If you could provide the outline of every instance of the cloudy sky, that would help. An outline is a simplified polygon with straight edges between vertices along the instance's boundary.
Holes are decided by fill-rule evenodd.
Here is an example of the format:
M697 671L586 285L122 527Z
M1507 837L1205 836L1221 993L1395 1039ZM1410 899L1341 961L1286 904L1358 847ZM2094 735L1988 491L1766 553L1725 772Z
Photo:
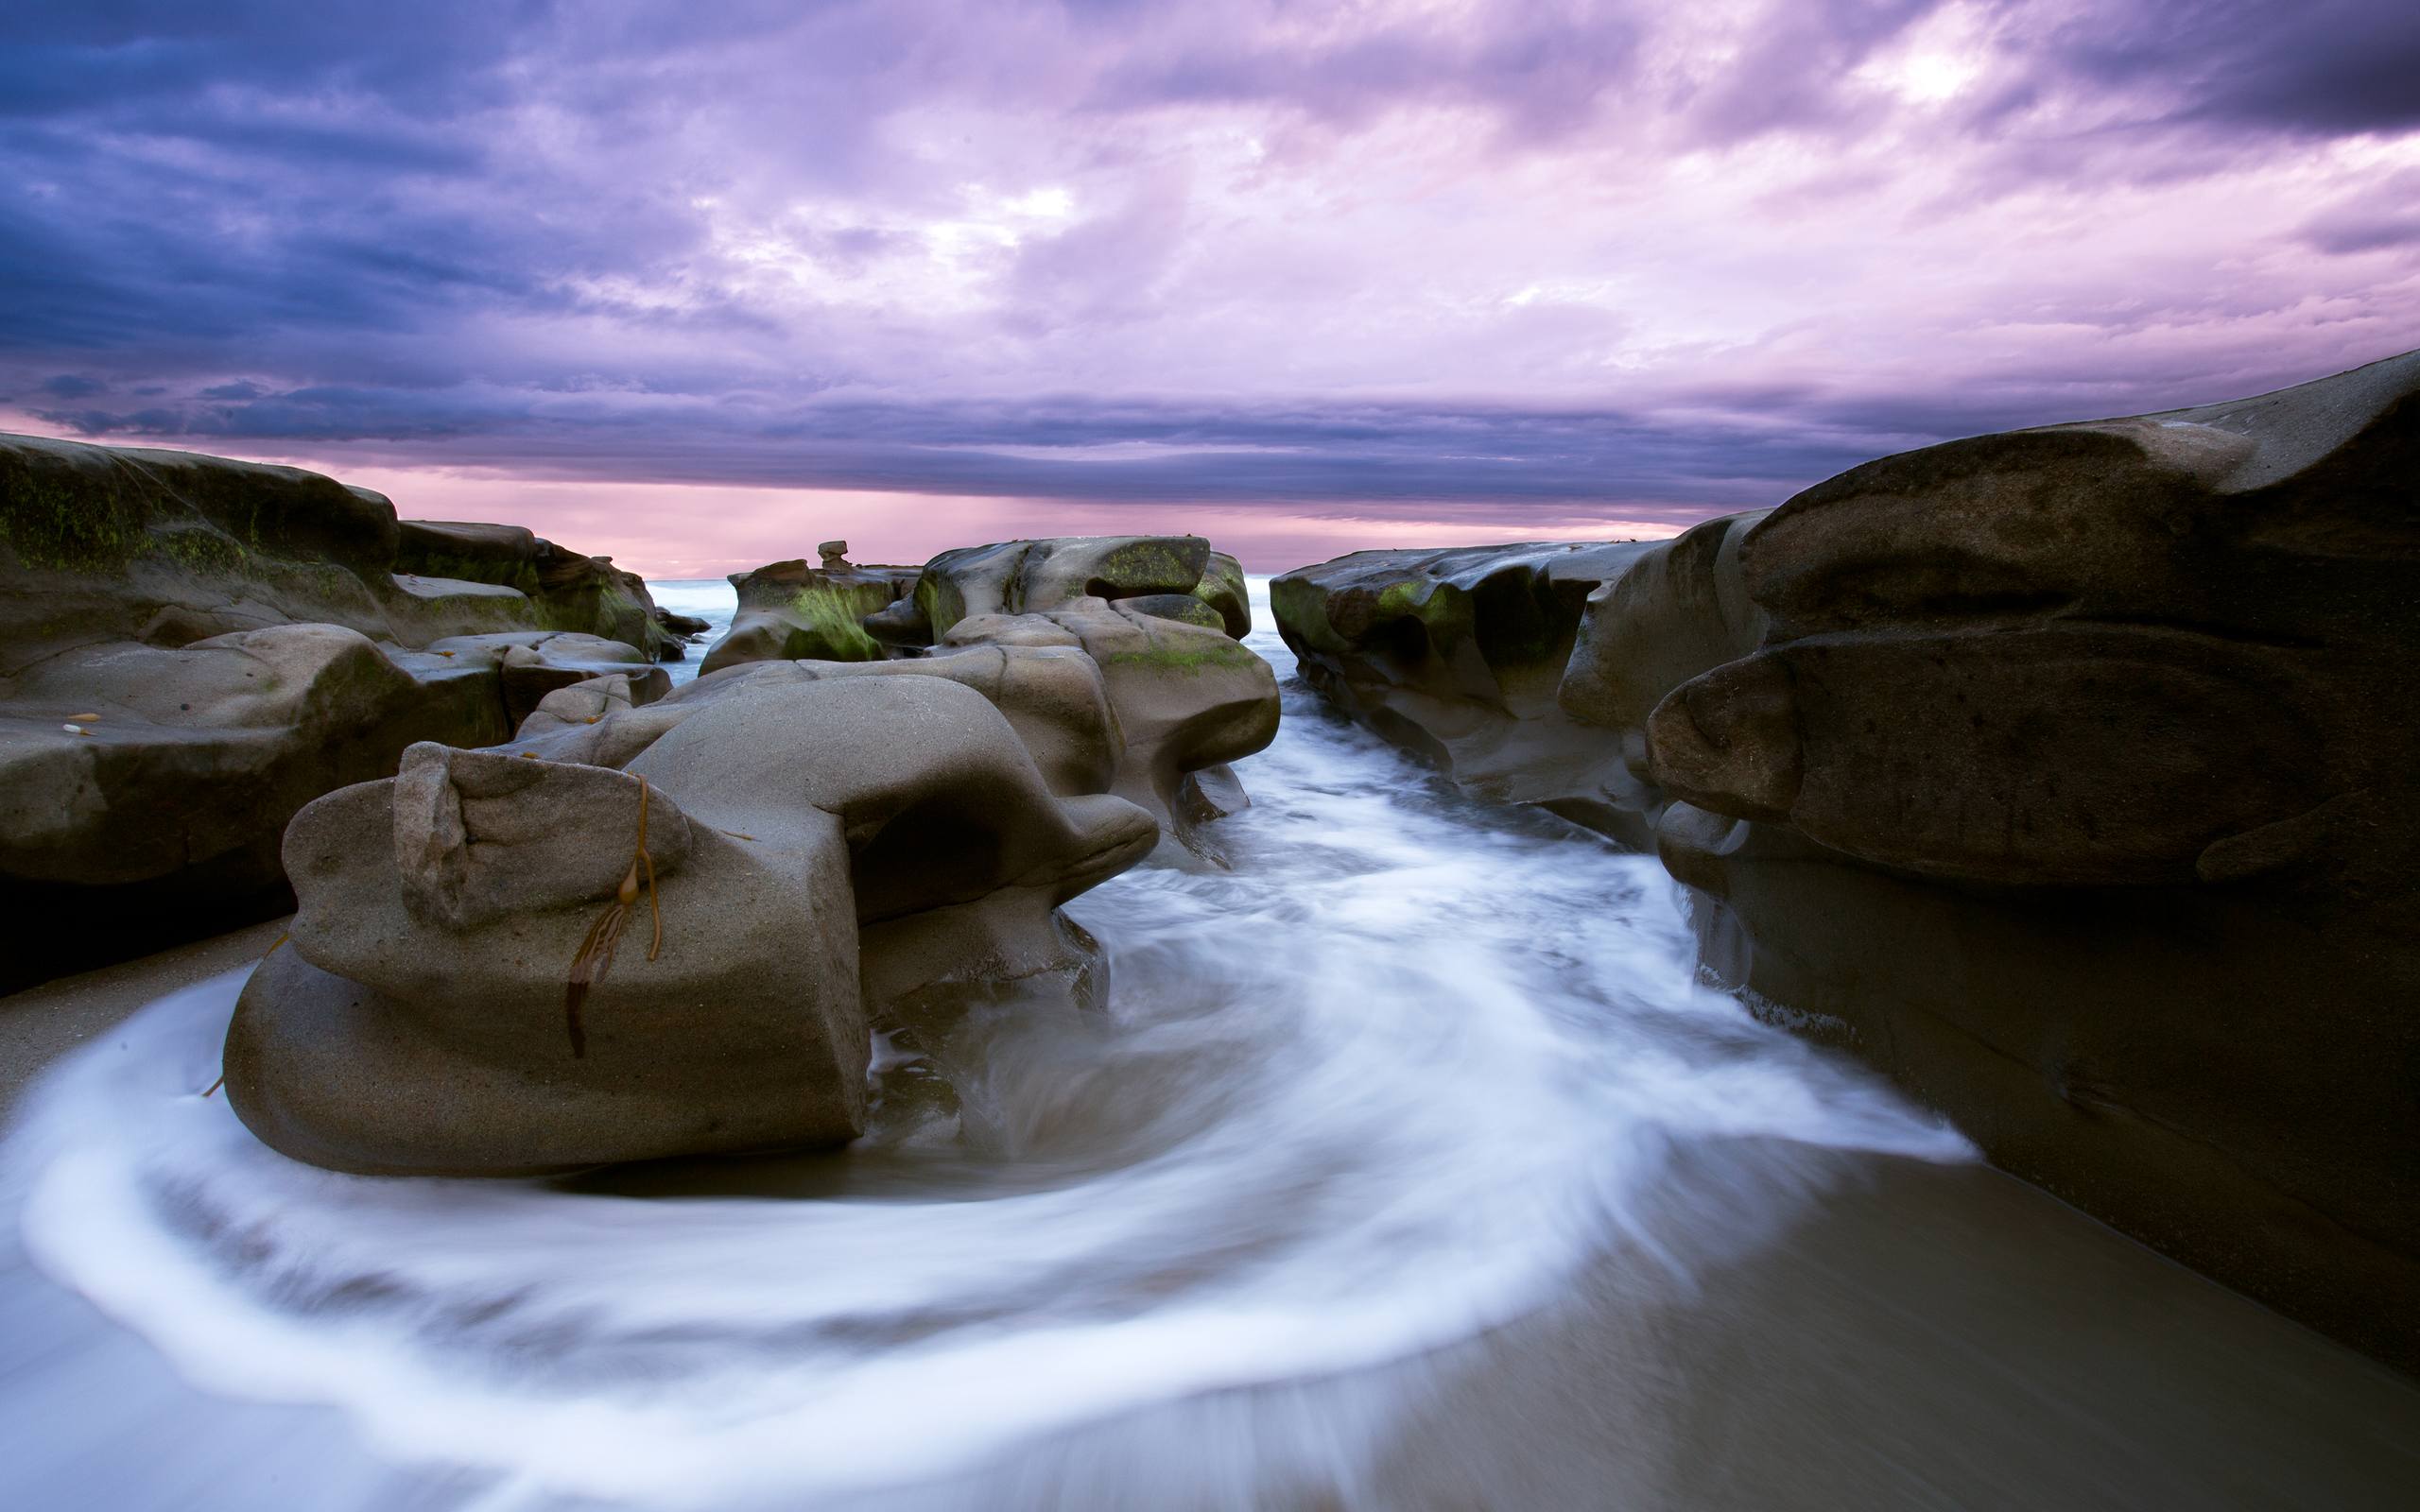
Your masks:
M659 576L718 574L849 535L862 558L916 559L943 545L1027 533L1194 528L1272 568L1370 544L1663 533L1708 514L1768 504L1862 458L1975 431L2207 402L2286 385L2420 345L2420 7L2410 0L1660 0L1589 5L1524 0L848 0L710 4L29 0L0 15L0 428L301 461L388 490L406 515L517 520Z

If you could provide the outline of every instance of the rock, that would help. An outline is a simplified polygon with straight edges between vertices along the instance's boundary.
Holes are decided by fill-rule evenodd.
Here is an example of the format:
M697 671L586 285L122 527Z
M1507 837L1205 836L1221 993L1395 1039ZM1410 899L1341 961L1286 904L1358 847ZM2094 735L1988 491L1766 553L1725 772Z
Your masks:
M1191 593L1219 615L1226 633L1237 640L1243 640L1252 628L1249 590L1242 567L1234 557L1213 551L1209 556L1202 576Z
M1591 715L1613 718L1612 706L1597 700L1564 701L1564 683L1596 599L1670 549L1666 543L1533 543L1444 550L1361 552L1281 576L1271 583L1271 605L1304 679L1347 714L1436 765L1475 794L1495 799L1537 804L1639 850L1651 847L1659 800L1634 768L1643 763L1643 739L1631 756Z
M517 623L493 628L540 628L579 633L633 645L650 660L659 659L673 644L659 621L661 613L641 577L613 566L611 558L577 553L518 526L451 522L406 521L398 523L398 572L508 588L524 595L529 609ZM461 634L467 627L458 625L439 634Z
M515 742L527 749L529 744L559 733L584 731L609 718L630 712L640 704L628 673L612 673L555 688L542 696L515 731ZM621 762L605 762L593 765L620 765Z
M581 634L520 631L443 639L431 644L423 655L456 659L460 663L494 666L507 716L516 722L525 720L550 693L601 677L619 676L625 679L633 703L648 703L671 691L670 677L633 646Z
M285 839L301 906L290 940L248 984L228 1038L230 1101L263 1141L300 1160L349 1171L511 1176L656 1157L840 1143L864 1126L870 1019L925 1011L948 989L982 990L1036 971L1068 971L1068 932L1055 907L1145 855L1157 833L1149 816L1113 797L1054 798L1010 724L982 695L944 678L838 678L769 685L706 701L641 750L625 770L415 746L398 778L344 788L304 808ZM641 814L656 887L631 893L614 958L573 996L574 966L637 864Z
M1278 702L1273 673L1235 638L1250 631L1241 568L1198 537L1118 537L1014 541L941 553L921 570L776 563L733 578L742 598L732 633L708 655L696 697L715 696L705 685L748 665L788 662L802 666L841 663L899 670L932 669L965 681L969 668L994 664L959 659L972 649L1063 652L1090 662L1089 680L1077 678L1065 661L1011 660L1017 669L1048 667L1065 712L1086 709L1095 687L1110 711L1105 787L1074 786L1094 781L1091 736L1049 731L1015 710L1016 693L1000 704L1024 733L1061 792L1109 790L1151 813L1172 844L1216 859L1198 825L1244 801L1232 771L1212 779L1226 802L1188 797L1188 781L1265 747L1276 729ZM544 747L550 754L586 746L619 750L631 736L614 732Z
M1198 536L1072 538L1015 541L943 552L927 562L913 593L936 641L944 638L959 620L972 616L1038 612L1061 607L1081 596L1112 600L1161 594L1193 594L1211 568L1209 543Z
M2395 695L2419 651L2420 353L2248 402L1976 438L1872 462L1798 495L1745 534L1738 552L1744 589L1772 622L1761 648L1682 686L1651 715L1651 763L1657 781L1687 800L1665 816L1663 855L1693 889L1707 965L1772 1012L1863 1055L1956 1120L1999 1163L2196 1268L2392 1363L2419 1363L2420 1171L2413 1069L2420 1066L2420 703Z
M887 652L861 622L905 597L916 580L917 568L853 567L827 555L823 567L808 567L802 558L780 562L731 576L739 599L730 632L708 652L700 670L707 675L744 662L808 659L825 661L868 662L880 660Z
M1194 774L1219 768L1268 747L1278 729L1279 699L1273 672L1265 661L1218 629L1161 618L1120 604L1081 597L1048 614L1019 616L1008 635L1033 621L1069 635L1098 667L1123 742L1110 790L1154 815L1171 841L1214 860L1218 853L1199 833L1194 816L1204 811L1186 799L1186 782Z
M874 662L783 662L750 663L700 678L642 714L611 714L605 726L654 721L666 730L664 713L683 714L710 703L792 683L855 677L920 677L953 680L980 692L1010 721L1052 791L1063 798L1112 791L1125 745L1099 667L1079 648L983 644L908 660ZM549 737L525 725L515 745L553 759L585 761L636 736L618 729L599 728L592 747L544 744Z
M154 627L174 644L283 623L325 622L387 637L385 600L400 535L391 506L381 496L298 470L169 452L112 448L0 434L0 653L11 664L63 646L138 639Z
M64 650L0 682L0 901L23 947L11 959L25 981L280 910L285 896L276 844L288 817L320 792L389 772L406 745L433 736L467 746L487 743L505 733L493 676L447 666L415 678L357 632L332 625L282 625L203 639L173 649L115 641Z
M821 567L827 571L842 570L850 566L845 558L850 546L844 539L820 542L817 549Z
M84 797L0 832L0 900L30 932L29 945L0 962L0 990L282 912L289 901L277 864L277 836L300 803L337 784L387 773L405 747L420 738L475 745L500 738L549 691L642 654L591 638L577 667L558 630L617 629L660 642L642 583L602 559L576 556L511 526L402 524L387 498L308 472L184 454L0 436L0 721L20 780ZM55 704L80 713L96 700L111 706L81 754L51 747ZM461 636L521 638L532 656L468 659L425 650ZM642 700L666 680L654 668L627 668Z
M1124 611L1197 626L1226 634L1226 622L1217 608L1190 594L1149 594L1116 601Z
M2420 999L2420 702L2397 695L2420 648L2420 352L2272 395L2190 410L1979 438L1865 464L1788 501L1604 560L1558 666L1562 619L1529 547L1478 554L1367 553L1277 578L1272 601L1307 679L1350 712L1495 794L1547 804L1634 844L1644 827L1689 895L1704 967L1763 1016L1865 1057L1959 1124L1999 1164L2194 1267L2395 1365L2419 1364L2420 1186L2420 1018L2400 1008Z
M711 623L703 618L678 613L659 606L655 611L658 626L670 634L685 638L703 636L711 627ZM680 660L676 657L666 656L663 660Z

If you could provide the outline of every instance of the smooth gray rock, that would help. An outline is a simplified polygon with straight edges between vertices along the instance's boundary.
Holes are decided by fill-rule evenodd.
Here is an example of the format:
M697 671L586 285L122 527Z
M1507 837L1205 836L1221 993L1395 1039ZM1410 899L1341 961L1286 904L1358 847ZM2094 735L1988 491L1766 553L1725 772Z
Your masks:
M285 844L301 903L289 950L257 972L241 999L225 1053L230 1099L259 1137L296 1159L350 1171L510 1176L660 1157L839 1143L864 1127L870 1015L916 1012L1042 971L1089 971L1055 907L1148 854L1158 831L1149 816L1112 796L1054 797L1009 722L976 690L937 677L789 680L706 701L617 771L506 753L414 747L400 777L331 793L298 815ZM587 942L607 917L620 919L619 948L579 994L570 990ZM643 796L654 887L631 887Z

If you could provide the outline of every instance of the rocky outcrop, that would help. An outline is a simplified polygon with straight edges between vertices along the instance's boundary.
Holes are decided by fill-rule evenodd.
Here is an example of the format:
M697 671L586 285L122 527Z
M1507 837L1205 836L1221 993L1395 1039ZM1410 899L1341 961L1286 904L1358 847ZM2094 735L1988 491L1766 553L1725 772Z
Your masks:
M1761 648L1685 684L1651 720L1654 776L1685 800L1665 822L1667 864L1698 892L1708 964L1725 979L1867 1057L1957 1119L1996 1160L2188 1263L2390 1360L2420 1366L2420 702L2399 695L2420 644L2420 353L2252 401L1978 438L1873 462L1796 496L1744 539L1745 589L1772 620Z
M1979 438L1868 463L1764 513L1720 520L1631 558L1589 594L1550 700L1634 783L1601 790L1643 823L1690 897L1705 968L1763 1015L1863 1056L1955 1120L1996 1161L2187 1263L2389 1361L2420 1366L2420 702L2398 695L2420 641L2420 353L2268 396L2197 409ZM1457 641L1459 603L1414 616L1430 574L1403 555L1380 572L1334 563L1278 579L1275 607L1311 678L1342 705L1468 769L1468 751L1511 762L1504 795L1557 803L1572 786L1552 719L1455 648L1484 636L1481 610ZM1507 548L1490 566L1531 574L1530 548Z
M979 603L932 640L852 658L787 656L800 593L863 594L830 621L852 627L907 603L911 581L848 565L841 545L737 577L743 613L699 679L669 694L647 684L662 672L570 635L449 639L421 656L497 662L526 709L512 741L481 751L414 746L396 778L347 787L303 808L285 838L301 906L290 942L248 986L227 1042L227 1081L236 1110L264 1140L295 1158L349 1171L506 1176L670 1156L841 1143L865 1127L871 1031L908 1057L941 1042L972 1004L1045 994L1091 1005L1106 985L1098 949L1059 906L1180 833L1206 851L1198 825L1245 803L1226 763L1263 747L1275 732L1274 676L1227 632L1240 580L1190 537L1166 541L1037 541L980 554L1009 566L992 593L956 553L943 603ZM918 1118L954 1110L945 1077L920 1081ZM1163 592L1179 576L1202 593Z
M1527 543L1435 551L1367 551L1281 576L1271 583L1271 606L1303 677L1340 710L1432 763L1479 797L1539 805L1636 849L1651 849L1662 799L1645 781L1644 721L1661 691L1650 679L1668 676L1666 688L1727 658L1708 647L1709 660L1690 665L1683 652L1668 652L1654 668L1632 666L1621 641L1634 607L1674 601L1666 618L1687 620L1677 601L1695 589L1703 538L1694 532L1680 542ZM1617 601L1611 596L1634 580L1641 585Z
M1152 814L1172 844L1215 860L1217 850L1200 825L1246 802L1228 764L1264 748L1275 733L1279 702L1272 672L1237 640L1251 628L1241 567L1198 537L1116 537L1014 541L944 552L920 569L850 567L840 554L846 542L828 542L820 567L786 561L734 577L742 600L732 632L709 654L694 697L714 696L716 681L768 663L795 662L827 678L836 662L970 680L977 668L1046 666L1064 710L1106 710L1108 771L1104 787ZM1054 652L1039 662L1027 652Z
M1239 566L1198 536L1068 538L1015 541L947 551L926 563L914 590L914 602L932 637L944 638L959 621L972 617L1017 615L1056 610L1083 598L1152 603L1152 611L1201 623L1192 609L1175 601L1188 599L1209 608L1229 635L1238 640L1251 628Z
M26 940L0 964L0 989L266 916L287 903L277 838L300 805L332 787L385 774L415 739L473 746L501 739L551 688L625 667L639 700L665 685L641 650L653 611L636 579L510 527L406 525L383 496L302 471L189 455L0 436L0 902ZM453 541L456 568L488 576L435 576L431 541ZM642 636L631 645L596 636L598 627Z
M680 660L683 653L677 635L669 634L642 577L614 566L610 557L586 557L518 526L454 522L400 521L395 577L453 609L466 608L475 599L464 590L475 586L521 595L519 604L503 600L511 620L492 628L536 628L582 634L632 646L648 660ZM439 634L461 634L467 627L459 617L440 620ZM405 644L418 644L409 634L400 634Z
M795 558L730 576L738 601L730 631L707 653L700 671L711 674L732 665L779 660L876 662L887 653L862 623L908 596L921 570L912 567L852 566L836 551L826 553L818 567Z
M1014 728L1053 793L1065 797L1109 792L1115 782L1121 740L1100 672L1091 660L1074 648L984 645L912 659L873 662L759 662L697 679L657 702L640 704L630 697L625 678L610 675L549 695L502 749L559 761L619 767L672 728L706 707L780 687L851 678L937 678L968 686L989 699Z
M301 904L287 950L272 956L248 984L229 1034L225 1068L233 1106L261 1139L295 1158L344 1171L517 1175L667 1156L841 1143L865 1126L870 1022L907 1026L936 1004L1055 972L1080 986L1094 966L1088 944L1056 906L1142 858L1157 838L1150 816L1112 796L1056 796L1014 727L981 691L945 676L805 676L774 663L689 702L614 766L415 746L396 778L341 789L302 810L285 838ZM594 726L556 720L571 732L605 730L627 708Z

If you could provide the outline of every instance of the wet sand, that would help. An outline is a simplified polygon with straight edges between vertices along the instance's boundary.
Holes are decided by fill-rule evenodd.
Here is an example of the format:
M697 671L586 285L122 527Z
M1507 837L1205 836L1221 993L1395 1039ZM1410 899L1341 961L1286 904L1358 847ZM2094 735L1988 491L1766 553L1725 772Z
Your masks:
M1843 1156L1841 1185L1809 1200L1754 1252L1714 1263L1692 1295L1638 1270L1602 1265L1566 1304L1470 1346L1468 1366L1432 1362L1453 1379L1387 1465L1376 1504L1772 1508L2409 1508L2420 1485L2420 1387L2186 1270L2032 1189L1988 1168Z
M158 997L259 957L284 934L287 920L279 919L145 957L50 981L0 998L0 1122L11 1113L30 1079L57 1057L115 1026L129 1015Z

